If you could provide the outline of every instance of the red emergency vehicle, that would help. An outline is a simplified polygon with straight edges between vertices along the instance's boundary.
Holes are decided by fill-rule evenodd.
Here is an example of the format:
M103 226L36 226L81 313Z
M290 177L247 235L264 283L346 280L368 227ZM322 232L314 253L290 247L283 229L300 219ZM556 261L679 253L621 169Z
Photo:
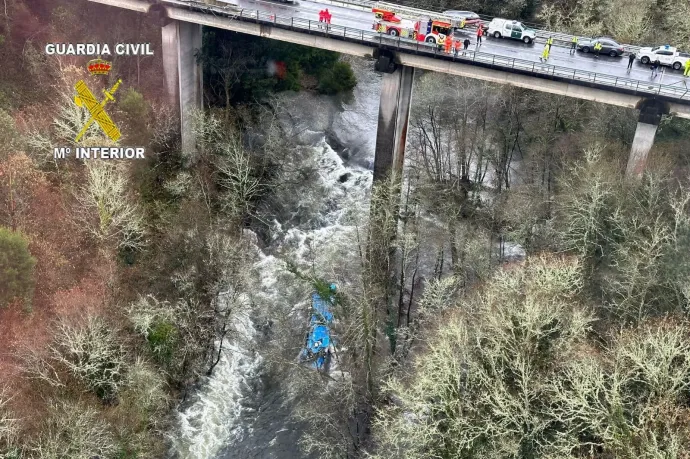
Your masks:
M452 35L455 28L450 22L443 20L424 19L415 21L402 19L400 22L391 22L383 20L378 20L374 22L372 28L380 33L384 33L393 36L398 36L440 45L444 44L446 36Z
M401 18L397 16L395 12L378 8L372 8L372 12L374 13L376 19L388 22L395 23L401 23Z

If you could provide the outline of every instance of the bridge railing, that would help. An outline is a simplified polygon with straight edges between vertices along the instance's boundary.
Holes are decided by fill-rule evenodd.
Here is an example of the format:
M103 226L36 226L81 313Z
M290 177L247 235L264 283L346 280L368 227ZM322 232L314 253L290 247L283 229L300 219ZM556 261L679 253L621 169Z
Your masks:
M384 46L406 52L460 62L478 62L491 65L499 69L516 70L537 76L549 76L567 80L585 82L650 94L656 94L683 100L690 100L690 93L685 86L666 85L649 81L643 81L537 62L468 50L457 55L444 52L438 45L400 37L395 37L377 32L341 26L300 18L278 16L266 11L239 9L227 7L215 7L195 1L186 1L174 0L170 3L180 4L203 9L211 9L215 12L242 19L250 19L259 23L275 24L294 29L314 31L326 36L341 37L364 44Z
M442 13L380 1L366 0L315 0L321 3L349 8L353 8L364 11L370 11L374 8L379 8L386 9L411 16L418 19L422 17L436 17L452 19ZM569 34L541 29L539 24L537 24L521 21L525 25L532 28L536 31L537 42L545 42L547 38L551 38L562 45L570 46L573 35ZM627 52L638 52L640 47L635 45L621 44ZM479 15L486 27L493 17L485 15ZM476 29L469 25L468 29Z

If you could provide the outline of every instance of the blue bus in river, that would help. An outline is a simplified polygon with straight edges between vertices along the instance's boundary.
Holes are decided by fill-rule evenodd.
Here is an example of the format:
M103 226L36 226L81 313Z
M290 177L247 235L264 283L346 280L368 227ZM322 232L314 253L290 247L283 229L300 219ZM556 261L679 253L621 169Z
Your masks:
M305 344L304 348L300 354L300 361L311 364L312 367L320 371L328 372L330 367L331 358L334 353L334 341L331 335L331 328L333 320L332 305L333 307L333 299L336 289L336 285L331 283L330 288L331 296L327 299L322 298L316 291L312 295L312 309L309 324L309 329L306 335Z

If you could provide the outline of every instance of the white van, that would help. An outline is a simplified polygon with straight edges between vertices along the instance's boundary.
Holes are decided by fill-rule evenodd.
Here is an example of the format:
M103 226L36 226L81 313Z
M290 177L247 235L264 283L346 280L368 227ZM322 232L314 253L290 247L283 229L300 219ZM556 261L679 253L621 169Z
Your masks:
M521 22L498 18L494 18L489 24L488 29L488 35L497 38L502 38L502 37L520 40L528 44L533 42L536 36L536 31L523 25Z

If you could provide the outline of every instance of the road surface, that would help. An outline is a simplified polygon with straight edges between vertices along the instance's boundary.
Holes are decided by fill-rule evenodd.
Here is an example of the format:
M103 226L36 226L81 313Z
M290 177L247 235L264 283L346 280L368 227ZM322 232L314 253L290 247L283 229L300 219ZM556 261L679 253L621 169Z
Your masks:
M553 44L548 64L571 69L597 73L634 80L644 83L671 85L685 89L687 78L683 76L682 72L663 67L664 72L652 80L650 66L645 66L636 61L631 71L627 72L628 56L615 58L603 55L596 59L592 53L586 54L579 51L571 56L569 48ZM257 10L287 18L291 17L318 21L318 11L327 8L332 15L331 24L371 32L374 21L373 13L306 0L302 0L292 4L269 0L221 0L225 3L249 10ZM483 44L478 47L475 44L475 33L472 29L465 32L458 32L457 37L469 36L471 43L469 50L528 61L538 62L544 47L542 43L525 44L516 40L483 37Z

